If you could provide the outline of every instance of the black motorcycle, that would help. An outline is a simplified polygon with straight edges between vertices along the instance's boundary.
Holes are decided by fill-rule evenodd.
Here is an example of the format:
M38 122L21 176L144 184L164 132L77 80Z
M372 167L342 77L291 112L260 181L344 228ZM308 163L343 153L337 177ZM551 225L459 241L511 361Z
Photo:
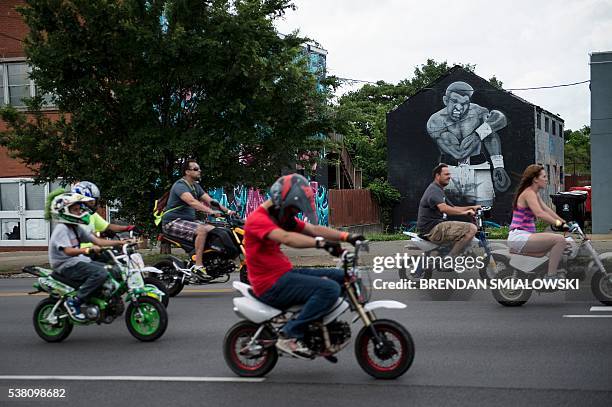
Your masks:
M207 235L203 256L203 264L209 277L206 278L192 269L195 263L195 248L194 241L185 240L162 233L158 238L161 242L168 242L174 247L182 248L189 256L187 261L174 256L170 255L156 263L154 267L162 271L157 277L165 283L169 296L175 296L180 293L186 284L202 285L227 282L230 278L230 274L236 271L238 261L241 281L247 282L247 269L245 259L245 251L243 243L244 235L244 220L233 216L221 215L220 221L212 222L215 226Z

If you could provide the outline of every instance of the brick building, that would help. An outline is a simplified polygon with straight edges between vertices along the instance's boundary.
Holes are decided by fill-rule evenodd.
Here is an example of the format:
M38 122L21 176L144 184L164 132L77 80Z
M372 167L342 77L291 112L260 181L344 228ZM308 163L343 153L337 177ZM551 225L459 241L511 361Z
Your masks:
M49 226L42 216L46 194L57 186L48 184L34 185L32 172L20 162L9 157L8 151L0 145L0 251L37 249L48 246ZM22 42L29 31L15 7L24 4L21 0L0 1L0 106L11 105L19 109L24 108L23 98L34 96L37 91L35 84L29 79L28 68ZM6 124L0 120L0 131L6 130ZM50 115L57 114L51 107L46 113Z

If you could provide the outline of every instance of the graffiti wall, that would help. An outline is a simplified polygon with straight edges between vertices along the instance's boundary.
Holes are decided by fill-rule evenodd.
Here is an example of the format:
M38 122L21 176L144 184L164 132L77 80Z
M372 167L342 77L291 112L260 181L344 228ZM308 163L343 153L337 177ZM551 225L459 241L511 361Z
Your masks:
M260 205L269 198L269 194L253 188L244 186L237 186L227 193L224 188L209 189L208 194L214 199L218 201L224 206L237 212L241 218L245 219ZM327 226L329 221L328 200L328 191L326 187L314 181L310 183L315 195L315 200L318 220L318 224Z
M394 211L394 224L416 220L419 202L422 194L432 180L431 170L440 162L448 163L452 179L446 190L447 195L455 205L493 205L493 218L503 224L510 220L512 197L524 168L535 161L534 128L534 106L527 102L492 86L484 79L459 67L454 67L447 74L416 94L387 115L388 166L389 180L401 193L401 201Z

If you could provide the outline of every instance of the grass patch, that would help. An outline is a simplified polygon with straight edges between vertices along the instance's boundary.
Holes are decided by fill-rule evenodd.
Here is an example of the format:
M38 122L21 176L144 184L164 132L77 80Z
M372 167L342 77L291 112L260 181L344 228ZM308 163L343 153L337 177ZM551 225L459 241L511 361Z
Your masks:
M367 239L371 241L391 241L404 240L408 240L409 237L401 233L375 233L371 234L366 234L366 239Z

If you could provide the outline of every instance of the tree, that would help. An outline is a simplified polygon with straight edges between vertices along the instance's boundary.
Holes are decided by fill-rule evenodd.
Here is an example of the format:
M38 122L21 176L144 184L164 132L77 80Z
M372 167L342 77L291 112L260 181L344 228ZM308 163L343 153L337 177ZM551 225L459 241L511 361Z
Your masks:
M118 200L120 213L141 222L150 222L152 202L178 177L177 164L188 156L197 159L203 169L203 185L210 187L241 183L262 187L268 186L297 155L312 150L322 142L313 136L329 129L328 101L331 94L317 89L317 76L309 71L301 47L308 40L295 34L280 37L272 22L293 7L289 0L131 0L117 1L75 0L69 1L27 0L21 11L30 30L24 45L34 79L42 95L49 92L59 111L59 120L52 119L41 113L43 99L38 97L31 101L29 118L11 108L4 109L0 115L10 128L0 136L0 143L34 170L40 182L62 178L68 181L87 178L101 186L104 198Z
M564 146L564 151L565 171L567 174L590 175L590 165L591 161L590 148L590 127L585 125L580 130L574 131L568 129L564 131L564 137L565 141Z

